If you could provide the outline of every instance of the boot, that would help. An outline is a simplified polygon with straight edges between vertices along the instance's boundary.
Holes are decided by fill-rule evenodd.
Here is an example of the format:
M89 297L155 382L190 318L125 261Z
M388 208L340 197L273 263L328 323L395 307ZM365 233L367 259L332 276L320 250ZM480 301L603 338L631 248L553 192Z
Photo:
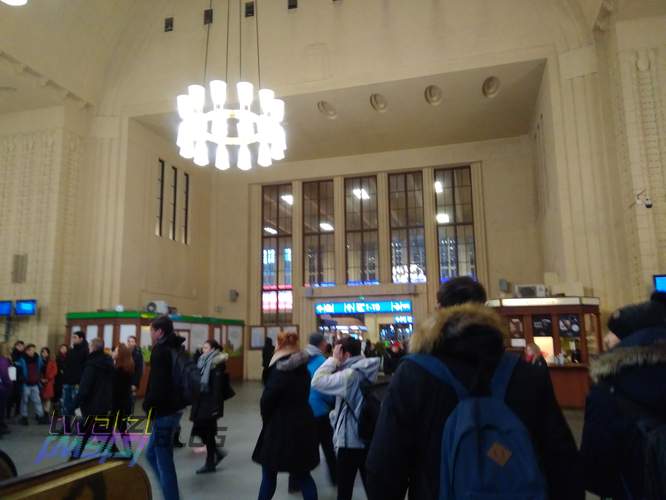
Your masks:
M216 448L215 453L216 458L215 459L215 466L216 466L227 456L227 452L218 448Z
M211 464L207 463L206 464L205 464L201 468L196 470L196 474L202 474L215 472L216 470L215 466Z

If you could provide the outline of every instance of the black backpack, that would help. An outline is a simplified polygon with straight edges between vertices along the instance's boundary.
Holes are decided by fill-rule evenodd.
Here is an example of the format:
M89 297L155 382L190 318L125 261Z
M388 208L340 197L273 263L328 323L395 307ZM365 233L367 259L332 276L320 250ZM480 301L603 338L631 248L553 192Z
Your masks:
M634 431L625 443L629 456L638 457L642 464L643 476L642 480L643 500L661 500L666 499L666 454L666 419L662 416L656 415L642 405L626 397L609 384L603 384L605 389L613 396L617 403L621 413L635 420ZM629 498L633 498L629 491Z
M350 405L347 403L349 411L357 422L359 438L368 445L372 440L381 408L381 404L388 388L388 381L383 381L372 383L360 370L354 369L361 376L361 381L359 386L363 399L358 418L354 413Z
M175 391L179 398L179 405L181 409L192 404L200 392L201 373L196 364L191 358L188 353L181 349L172 348L171 352L173 364L172 367L172 377Z

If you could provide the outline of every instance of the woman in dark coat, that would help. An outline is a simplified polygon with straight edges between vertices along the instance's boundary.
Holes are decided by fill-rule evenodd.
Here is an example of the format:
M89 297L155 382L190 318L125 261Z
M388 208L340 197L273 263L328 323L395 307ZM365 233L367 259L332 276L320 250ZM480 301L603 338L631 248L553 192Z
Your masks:
M373 500L403 500L408 490L409 500L434 500L440 497L440 469L442 457L442 438L445 422L458 403L456 392L407 357L401 363L393 377L382 405L366 464L368 499ZM519 360L514 370L506 394L505 402L529 431L546 480L549 498L559 500L584 500L582 469L574 438L557 403L548 371ZM504 326L499 316L484 306L470 304L440 309L410 339L410 352L433 355L445 364L456 378L475 396L487 395L494 371L504 352L503 341Z
M600 496L617 500L645 498L663 498L666 491L666 481L663 470L650 472L650 465L646 466L645 457L650 456L642 447L645 441L640 436L638 421L646 417L666 422L666 304L658 304L653 295L652 301L623 308L613 314L608 324L610 332L606 337L614 337L612 344L617 345L591 362L590 375L594 383L587 397L581 449L584 462L586 489Z
M310 377L307 369L308 355L298 351L298 336L293 333L281 332L278 336L278 348L264 373L265 386L260 404L263 426L251 459L262 466L262 480L258 500L271 500L276 490L277 472L289 472L299 486L305 500L312 500L317 498L316 486L310 473L319 463L318 443L315 419L309 403Z
M190 414L190 419L193 423L192 434L199 436L206 447L207 454L204 466L197 470L198 474L214 472L216 467L227 454L216 447L217 420L223 417L224 411L224 398L225 386L228 382L225 363L228 358L228 354L222 352L221 346L214 340L207 340L203 345L202 351L197 361L197 365L201 373L200 393L193 403Z
M61 401L62 395L63 377L65 361L69 349L66 344L60 345L56 354L56 358L57 372L55 380L54 389L55 390L54 399L55 403L57 406L59 414L62 414Z
M132 402L132 391L131 389L135 367L132 355L130 350L124 343L120 343L113 351L112 356L114 363L113 386L113 415L119 413L119 422L128 416L131 416ZM124 433L125 427L117 429Z
M264 346L262 350L262 366L265 371L267 369L274 354L275 350L272 339L270 337L266 337Z

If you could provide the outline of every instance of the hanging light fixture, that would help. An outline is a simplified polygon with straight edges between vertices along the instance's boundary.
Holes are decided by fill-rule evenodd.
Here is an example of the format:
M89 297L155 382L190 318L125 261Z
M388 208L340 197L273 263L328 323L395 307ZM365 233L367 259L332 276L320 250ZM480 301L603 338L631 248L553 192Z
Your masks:
M6 4L10 6L21 6L26 5L28 0L0 0L1 2Z
M230 1L228 2L227 27L226 81L213 80L208 83L212 108L207 109L207 91L204 85L194 84L188 86L188 93L177 96L177 109L181 121L178 128L177 143L181 157L193 160L196 165L203 166L209 165L209 142L215 145L215 167L221 170L228 170L231 165L230 148L237 148L236 165L240 170L250 170L252 166L252 153L249 147L257 143L257 163L263 167L271 166L274 160L284 160L286 147L286 134L282 124L285 112L284 100L276 99L273 90L261 88L261 78L259 52L258 2L255 0L255 18L256 22L258 81L260 89L257 94L258 99L254 99L254 85L246 81L239 81L236 85L238 108L226 106L228 94L229 29ZM206 83L210 25L208 23L204 67L204 84ZM242 47L239 47L240 55L239 72L242 80Z

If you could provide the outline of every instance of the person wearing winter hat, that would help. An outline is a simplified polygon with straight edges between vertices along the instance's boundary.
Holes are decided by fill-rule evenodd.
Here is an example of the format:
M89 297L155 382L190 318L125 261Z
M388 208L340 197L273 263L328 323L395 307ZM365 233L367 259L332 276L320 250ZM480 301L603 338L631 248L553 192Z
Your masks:
M595 494L613 499L648 498L666 498L666 484L660 471L664 464L646 462L645 457L653 456L646 448L638 423L646 416L666 421L666 387L661 381L666 380L666 306L662 297L653 295L650 301L624 307L613 313L608 323L610 334L606 336L606 344L615 346L590 363L590 374L593 384L586 401L585 417L581 448L584 464L586 489Z

